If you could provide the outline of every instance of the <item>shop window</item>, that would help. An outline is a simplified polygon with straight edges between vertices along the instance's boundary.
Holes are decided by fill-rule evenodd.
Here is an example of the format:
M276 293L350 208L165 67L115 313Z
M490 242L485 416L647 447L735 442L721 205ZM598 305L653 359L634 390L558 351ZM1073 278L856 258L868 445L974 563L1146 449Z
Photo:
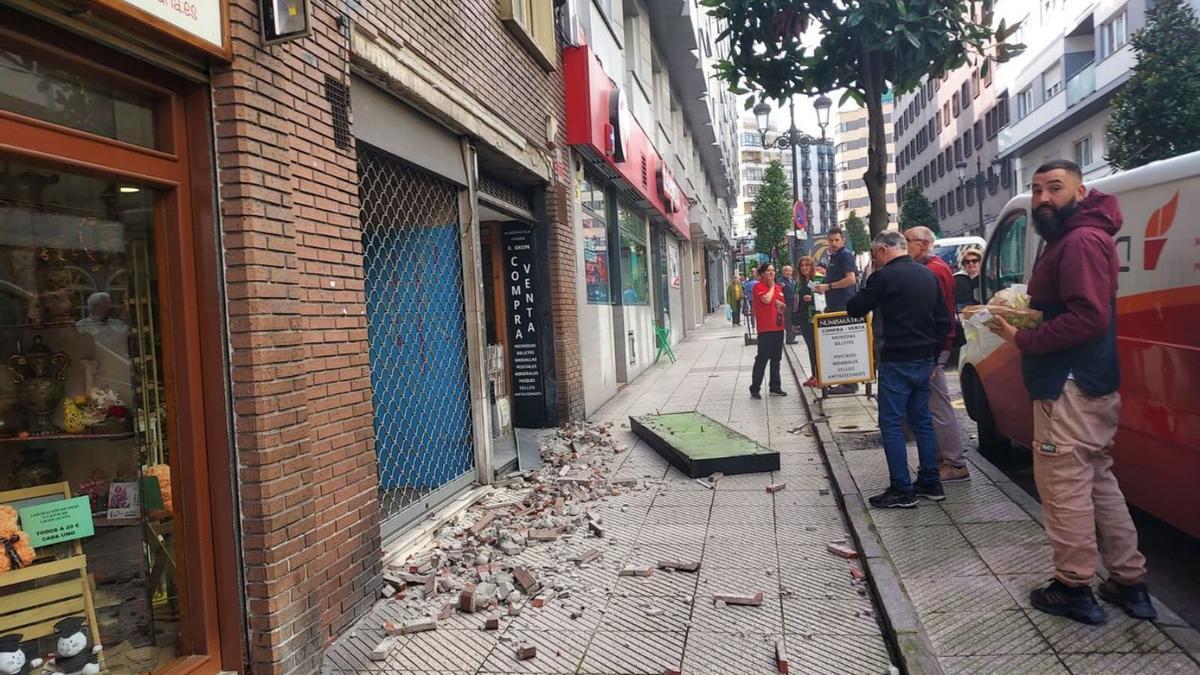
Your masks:
M119 89L108 84L101 78L68 70L29 54L16 54L0 46L0 61L3 65L3 74L0 78L0 108L18 114L100 136L145 147L168 150L157 138L156 130L161 102L141 94Z
M607 201L605 191L602 185L590 177L585 177L581 186L582 228L585 279L587 291L587 302L593 304L609 304L611 300L611 283L608 234Z
M56 567L48 561L78 559L93 582L91 604L78 615L99 632L110 672L149 672L160 667L155 651L169 661L177 654L184 567L175 563L180 533L171 484L177 458L169 441L163 341L159 320L168 308L160 304L155 235L161 197L149 186L125 179L87 175L48 165L6 160L0 182L0 358L9 372L0 381L0 502L17 508L38 560L27 572ZM84 529L65 528L56 535L37 528L34 511L73 495L80 507L70 520L88 523ZM71 597L60 575L41 578L44 617L63 617L50 602ZM53 650L53 634L49 639L33 637L38 654ZM95 121L120 135L124 120ZM33 499L19 496L24 489L58 496ZM145 113L129 108L136 126ZM158 645L158 650L137 650L138 645Z
M1074 142L1074 160L1076 164L1085 169L1091 165L1093 160L1092 149L1092 137L1089 135Z
M636 211L624 204L618 206L618 227L620 255L621 305L649 305L649 272L645 221Z
M554 10L553 3L548 0L500 0L500 16L506 27L546 71L555 69L556 54Z

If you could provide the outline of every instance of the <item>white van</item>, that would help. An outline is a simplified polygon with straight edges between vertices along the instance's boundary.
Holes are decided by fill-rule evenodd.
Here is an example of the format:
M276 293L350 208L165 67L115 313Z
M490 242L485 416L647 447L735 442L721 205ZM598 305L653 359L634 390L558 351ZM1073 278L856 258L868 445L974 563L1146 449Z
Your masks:
M1118 196L1125 221L1115 240L1120 262L1117 321L1122 407L1120 424L1114 447L1115 471L1129 502L1193 536L1200 537L1200 151L1097 180L1085 186ZM1022 380L1018 349L984 329L969 328L960 361L960 377L967 411L978 424L981 450L1002 450L1009 439L1029 448L1032 440L1032 407ZM990 298L996 291L1028 280L1043 243L1029 220L1030 194L1015 196L1003 210L985 251L981 276L983 297Z
M975 236L957 236L937 239L934 243L933 253L944 260L954 271L958 270L960 265L959 261L962 252L969 248L983 249L987 242L983 237Z

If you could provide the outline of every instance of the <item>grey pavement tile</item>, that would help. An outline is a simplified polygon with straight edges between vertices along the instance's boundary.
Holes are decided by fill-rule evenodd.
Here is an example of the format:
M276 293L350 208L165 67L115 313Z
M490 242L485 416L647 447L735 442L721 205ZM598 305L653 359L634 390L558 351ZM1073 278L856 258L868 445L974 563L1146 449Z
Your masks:
M683 561L700 561L703 553L703 541L686 541L680 540L675 542L661 543L638 543L631 552L628 561L632 564L655 564L660 561L668 560Z
M673 523L646 523L637 535L637 543L642 544L660 544L665 545L682 542L697 544L702 544L709 529L708 525L704 523L693 523L687 524Z
M744 590L738 592L751 593L762 591L767 598L776 598L780 597L781 572L776 568L729 568L701 567L696 593L698 598L707 598L717 592L733 592L729 589L740 588Z
M1076 675L1107 675L1118 673L1123 675L1144 673L1148 675L1194 675L1200 672L1200 666L1184 653L1127 654L1065 654L1062 658L1071 672Z
M964 656L1010 654L1029 654L1046 653L1050 651L1049 645L1023 611L1017 610L984 612L930 612L922 616L922 622L927 631L936 653L940 656Z
M496 645L478 672L487 674L500 673L509 674L532 673L575 673L581 661L590 638L590 633L546 629L537 631L506 631L505 637L509 639ZM537 658L522 660L517 659L517 645L528 644L537 647Z
M711 520L727 523L756 523L769 524L775 522L775 513L773 508L767 507L738 507L730 506L722 507L714 506L711 513Z
M960 502L946 503L943 508L952 520L958 523L1020 522L1033 522L1028 514L1019 506L1015 503L1010 501L998 501L994 502Z
M705 567L722 568L775 568L779 566L778 552L773 541L764 543L754 542L744 542L740 545L709 542L704 551L702 562Z
M678 669L682 660L686 636L684 632L618 632L598 631L590 643L578 673L601 674L640 675L646 673L661 673L667 668Z
M627 596L631 597L652 596L682 597L694 594L698 578L695 574L670 573L663 571L656 570L651 577L619 577L615 585L614 594L618 596Z
M952 525L951 521L942 508L925 504L921 504L917 509L874 509L870 511L870 517L879 528L928 526L929 525Z
M815 635L810 638L788 634L786 641L790 668L800 674L839 675L850 673L863 673L867 674L886 673L892 664L882 636L856 635Z
M842 525L815 525L800 523L791 523L785 518L780 519L777 531L777 540L781 556L817 547L824 551L825 545L831 542L850 541L849 529Z
M968 546L967 541L955 526L949 525L929 525L917 527L889 527L880 529L880 534L886 548L891 552L902 550L921 549L958 548Z
M775 541L776 527L775 522L754 522L750 523L740 522L730 519L721 518L710 520L704 539L705 544L718 546L747 543L769 545Z
M964 523L959 526L969 542L976 547L988 547L1039 544L1047 543L1044 531L1040 526L1030 520L1023 522L971 523Z
M712 507L714 491L687 491L665 490L656 495L652 505L654 508L669 507Z
M972 481L943 485L946 496L945 504L964 503L1011 502L1010 498L979 472L972 472Z
M1101 625L1085 625L1066 618L1053 616L1031 609L1026 611L1033 623L1056 651L1061 654L1070 653L1092 654L1097 653L1149 653L1177 651L1177 645L1151 622L1136 620L1129 617L1115 607L1105 606L1109 620Z
M748 473L750 474L727 475L722 477L718 482L716 486L716 491L765 491L766 486L770 484L772 480L770 473Z
M474 671L481 666L498 643L499 632L476 630L451 632L433 631L415 634L405 641L400 648L394 650L384 663L387 670L406 673L420 670L443 671Z
M1051 576L1050 569L1046 573L1032 574L1018 574L1012 573L999 575L999 580L1009 593L1018 606L1025 608L1030 608L1029 594L1033 589L1047 586Z
M993 611L1018 609L1018 605L1001 582L993 576L943 576L905 579L903 585L917 610L923 614L927 612Z
M623 632L638 631L686 631L692 609L692 603L684 597L665 597L642 596L638 597L613 597L604 610L598 630Z
M851 573L852 563L836 559L821 567L795 568L788 568L780 570L781 578L780 588L786 599L846 599L854 601L868 597L859 594Z
M987 566L975 551L967 548L947 549L901 550L889 552L902 578L947 575L969 576L991 574Z
M877 637L882 635L882 630L870 601L866 598L852 599L841 598L831 599L799 599L787 598L782 601L785 632L789 635L805 634L840 635L868 635Z
M728 509L757 508L761 509L766 513L770 513L774 507L775 503L774 495L768 493L764 490L760 492L754 492L746 490L730 491L716 490L713 505L714 513Z
M644 522L648 525L691 525L707 523L710 514L708 509L678 508L657 508L649 511Z
M724 607L717 607L713 601L713 592L743 594L749 591L739 584L731 584L728 588L710 591L696 597L692 614L692 631L722 633L779 634L783 632L782 614L779 600L774 598L765 598L760 606L745 606L731 605Z
M1047 579L1053 574L1052 554L1050 545L1012 545L1008 546L982 547L976 548L979 554L995 574L1043 574Z
M798 486L794 488L790 485L786 490L775 495L776 507L785 506L818 506L837 507L837 502L832 490L805 488ZM777 474L776 480L780 480Z
M1055 654L1025 654L1023 655L998 655L955 657L940 657L939 660L945 675L974 675L982 673L998 675L1068 675L1069 672Z
M846 536L822 539L819 543L807 544L797 542L791 545L785 545L782 540L779 548L780 566L785 572L792 570L805 570L815 568L840 568L847 564L846 560L829 552L827 548L827 543L847 542L851 541ZM853 546L853 542L847 545Z
M697 629L689 632L685 649L682 672L687 673L733 675L760 675L777 672L774 652L776 640L783 638L781 632L770 634L739 635L735 633L702 632ZM807 672L801 669L800 673Z
M810 506L785 503L776 504L776 516L778 520L785 520L788 524L801 525L830 526L842 526L846 521L840 508L836 506Z
M602 596L572 593L571 597L564 599L555 599L548 602L541 608L534 608L530 602L525 603L519 616L513 618L509 626L512 631L554 631L587 633L595 630L602 618L602 610L607 605L608 599ZM575 618L571 616L581 610L583 612Z

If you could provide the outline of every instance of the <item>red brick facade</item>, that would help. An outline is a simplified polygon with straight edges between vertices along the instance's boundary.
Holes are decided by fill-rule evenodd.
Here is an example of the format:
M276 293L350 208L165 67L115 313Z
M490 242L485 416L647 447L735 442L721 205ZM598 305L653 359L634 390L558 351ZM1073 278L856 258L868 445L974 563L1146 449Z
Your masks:
M573 165L563 138L547 147L547 114L558 118L558 130L564 130L561 71L544 72L502 26L495 0L363 2L355 16L337 17L326 3L313 3L313 34L308 39L262 48L255 2L234 0L229 5L235 60L214 72L213 93L220 206L229 306L234 414L251 670L256 673L316 673L323 648L367 610L376 597L381 569L377 492L355 153L336 144L325 78L349 84L349 20L411 48L462 85L532 144L554 157L554 181L548 188L548 212L554 219L549 239L560 414L567 420L582 417L582 384L576 308Z

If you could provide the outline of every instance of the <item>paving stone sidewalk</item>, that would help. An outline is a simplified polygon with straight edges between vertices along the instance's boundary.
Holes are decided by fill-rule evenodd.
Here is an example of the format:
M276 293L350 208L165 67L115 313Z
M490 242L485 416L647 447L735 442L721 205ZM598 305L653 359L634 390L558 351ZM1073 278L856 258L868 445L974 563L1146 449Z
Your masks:
M403 637L386 662L371 662L360 646L376 636L395 604L381 603L353 629L368 640L339 640L327 655L324 672L451 673L662 673L669 670L705 674L776 673L775 643L784 640L792 673L888 673L892 660L871 599L852 579L852 563L829 554L825 545L850 537L814 438L800 429L808 419L793 386L791 397L750 400L748 390L755 348L743 346L741 331L713 317L709 327L693 332L676 349L677 363L662 361L627 386L592 418L596 422L610 421L630 448L613 477L647 480L652 488L609 498L592 510L602 515L606 528L604 559L578 571L595 591L573 595L569 604L553 601L539 610L527 606L518 618L502 617L501 631L481 631L482 618L456 616L434 631ZM676 470L627 430L628 415L697 410L781 452L782 469L778 473L725 476L711 491ZM701 560L700 573L660 572L646 578L617 576L625 565L652 565L663 559ZM753 593L762 591L765 601L758 607L714 606L713 593ZM536 566L550 563L545 545L532 545L512 563ZM537 645L537 658L517 661L514 648L519 641ZM570 617L570 605L588 608L579 618ZM766 486L786 482L786 489L769 495Z
M945 673L1200 673L1200 666L1179 644L1195 655L1200 647L1195 632L1159 602L1160 622L1134 621L1114 606L1106 605L1109 621L1101 626L1086 626L1067 619L1050 616L1029 608L1028 592L1052 577L1050 547L1040 522L1039 505L976 451L971 429L963 431L973 480L945 486L947 499L940 503L924 502L914 510L869 510L869 516L932 643L938 661ZM826 398L821 406L833 431L837 451L841 453L863 498L885 490L889 481L877 424L875 400L860 396ZM808 371L808 358L803 344L788 347L791 363ZM915 447L910 445L910 465L915 474L917 464Z

